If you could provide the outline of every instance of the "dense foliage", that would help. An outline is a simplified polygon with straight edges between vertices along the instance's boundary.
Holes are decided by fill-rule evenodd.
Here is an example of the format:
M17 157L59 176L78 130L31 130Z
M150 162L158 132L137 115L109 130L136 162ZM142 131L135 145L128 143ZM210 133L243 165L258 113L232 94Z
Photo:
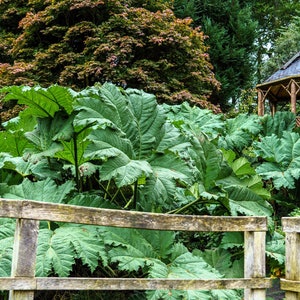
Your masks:
M300 8L299 0L246 0L239 0L235 1L229 0L174 0L174 13L180 17L192 17L198 26L199 24L208 38L206 42L210 47L209 52L216 76L221 84L221 89L214 92L211 98L213 102L220 104L224 111L230 107L236 107L237 102L246 101L243 96L243 92L263 81L285 62L293 56L299 49L298 43L299 27L295 27ZM271 58L270 63L267 61Z
M300 46L300 17L299 16L292 18L291 23L287 27L280 29L280 35L276 39L274 44L273 51L266 63L261 66L262 78L266 79L275 72L279 69L295 55L299 52Z
M243 1L206 0L182 1L179 0L174 2L175 8L175 12L179 16L192 16L195 20L195 24L201 27L208 37L206 42L209 47L209 52L216 76L221 84L221 90L214 90L212 97L212 101L221 105L224 110L228 110L228 106L234 106L241 95L241 90L252 87L255 71L255 63L253 59L255 52L255 43L257 27L257 23L248 4Z
M112 0L106 1L93 0L82 3L76 0L54 1L26 0L28 1L0 1L0 8L0 50L0 85L21 84L39 84L46 86L55 83L80 89L98 82L102 83L109 81L122 86L141 89L156 95L159 102L180 103L186 101L217 111L220 111L209 103L220 105L225 112L243 102L247 102L247 91L264 79L297 51L297 15L300 5L298 0L247 1L199 0L123 1Z
M278 39L283 29L284 31L293 22L293 18L299 15L300 3L298 0L288 0L290 1L282 0L252 0L253 10L254 17L258 22L257 41L257 53L256 57L257 67L257 78L258 82L266 79L265 77L264 66L268 59L281 54L277 51ZM288 57L285 58L285 63L292 55L288 54Z
M207 48L204 44L204 34L200 29L191 27L191 19L180 20L176 18L166 1L130 1L130 3L115 0L103 1L96 0L83 2L74 0L64 1L45 1L36 0L32 1L0 1L1 54L0 77L0 86L14 84L38 84L48 86L54 83L79 89L92 85L97 82L103 83L108 81L126 87L142 89L155 94L159 102L178 103L186 101L205 107L213 108L207 100L213 88L220 86L214 76L207 52Z
M268 215L270 228L267 247L269 272L279 268L283 271L284 257L283 237L274 226L281 213L287 214L297 207L297 181L300 176L300 162L296 159L298 152L299 134L294 131L295 119L290 113L279 114L274 118L242 114L235 118L224 120L221 115L214 115L211 111L189 106L186 102L180 105L159 105L153 95L134 89L123 89L107 82L104 86L97 85L77 92L69 88L53 85L48 88L15 86L3 88L0 92L5 93L4 101L17 100L20 105L26 105L26 109L15 118L3 124L4 130L0 132L0 196L5 198L26 199L108 208L129 209L155 212L215 215ZM243 251L243 236L239 233L213 234L184 234L68 225L49 222L41 225L38 250L37 275L42 276L67 276L77 270L81 276L86 268L89 274L100 276L134 276L199 278L242 277ZM0 225L1 241L0 275L9 276L13 234L13 221L6 220ZM241 291L172 291L173 299L184 297L195 299L242 299ZM168 291L157 291L138 294L139 299L170 299ZM289 155L278 156L280 150ZM132 293L129 297L137 297L137 293ZM270 201L270 190L274 195Z

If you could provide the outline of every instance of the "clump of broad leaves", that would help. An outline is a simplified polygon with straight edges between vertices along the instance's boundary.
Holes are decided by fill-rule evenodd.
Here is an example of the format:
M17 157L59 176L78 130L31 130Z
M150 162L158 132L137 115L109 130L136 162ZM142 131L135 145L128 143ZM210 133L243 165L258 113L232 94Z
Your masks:
M187 104L172 106L157 104L155 96L136 89L122 89L112 84L107 83L101 86L96 85L77 92L72 89L55 85L48 88L19 86L6 87L1 90L4 95L3 101L15 100L26 108L17 117L3 124L4 130L0 132L0 196L6 198L35 200L103 208L123 209L155 212L235 216L240 215L261 215L269 217L271 232L274 232L273 220L274 208L270 204L270 192L265 188L263 179L272 180L276 189L281 187L276 176L272 176L264 170L270 167L292 168L281 161L291 161L291 155L276 159L275 151L279 151L278 143L295 143L297 139L297 133L290 133L278 138L277 143L274 136L261 137L271 121L254 116L240 115L233 119L224 120L223 117ZM100 227L42 222L40 226L36 276L68 276L78 261L89 268L90 272L102 272L111 277L117 276L121 272L131 276L170 278L199 278L206 279L243 277L243 236L239 233L209 234L198 233L190 234ZM139 299L242 299L242 291L175 291L151 291L138 294ZM5 220L0 222L0 276L10 276L14 220ZM283 264L283 236L270 233L266 254L279 264ZM266 157L265 149L272 141L274 158ZM290 174L295 180L299 177L293 166ZM255 155L260 155L266 162L261 163ZM132 300L137 296L133 291Z

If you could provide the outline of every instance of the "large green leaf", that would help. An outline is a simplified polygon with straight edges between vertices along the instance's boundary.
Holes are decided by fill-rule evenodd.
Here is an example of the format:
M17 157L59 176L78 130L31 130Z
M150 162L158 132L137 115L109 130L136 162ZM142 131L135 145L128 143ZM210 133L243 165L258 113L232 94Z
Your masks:
M190 106L186 101L180 105L164 105L168 118L172 121L175 126L182 127L188 132L193 132L197 136L202 135L203 133L209 137L209 139L213 139L217 137L224 129L225 124L224 123L221 115L213 114L211 110L201 109L196 106Z
M148 94L142 91L137 90L133 89L127 89L126 92L131 109L133 117L132 126L126 126L127 128L123 130L126 131L128 137L131 141L135 152L138 159L146 159L150 155L153 150L157 148L158 144L162 139L162 134L164 134L164 125L166 122L166 116L164 111L162 107L157 104L156 100L154 95Z
M164 155L154 155L149 161L153 171L153 174L146 180L146 184L140 187L140 191L143 193L144 201L155 206L158 204L166 209L173 205L174 198L178 185L186 186L192 183L195 177L194 170L185 162L174 154L170 152ZM146 202L142 206L147 207Z
M220 278L204 260L195 256L189 252L184 253L174 258L171 263L167 264L162 263L159 265L152 268L150 272L150 276L154 278L191 279L213 279ZM190 299L211 299L211 293L207 291L197 291L161 290L157 290L155 291L147 292L147 298L150 299Z
M272 213L272 207L266 200L270 198L270 193L263 187L263 183L261 177L257 175L247 159L243 157L236 159L236 155L231 150L227 151L223 150L224 156L227 160L227 164L231 167L232 172L225 173L220 175L216 183L223 191L225 191L229 200L229 206L232 215L244 214L249 215L263 215L270 216Z
M230 252L223 249L218 248L216 249L206 250L202 252L202 251L196 249L193 252L194 255L202 257L208 264L217 270L222 274L226 274L226 270L230 268L232 265Z
M26 111L20 111L17 117L10 119L2 124L2 125L7 131L14 132L19 132L17 131L25 132L33 130L33 129L36 124L36 117L35 117L32 115L28 115L24 112ZM25 116L22 115L26 114L25 115Z
M8 189L2 193L0 188L0 192L2 197L12 199L25 199L49 202L59 203L63 203L66 196L69 193L74 189L74 182L68 181L63 184L59 186L52 180L49 178L42 181L32 182L30 180L26 179L19 185L12 186Z
M22 156L24 152L24 150L32 147L31 143L25 137L23 132L19 131L14 132L10 131L0 131L0 152L3 152L8 153L14 156Z
M187 158L188 155L187 152L191 144L188 140L178 129L168 122L167 122L162 126L161 131L161 135L160 135L158 140L158 144L156 148L156 152L163 153L167 152L165 151L170 151L180 156L180 157Z
M34 161L38 161L42 157L53 157L59 151L63 151L63 145L58 141L69 141L73 136L73 124L72 126L73 117L66 118L64 114L56 113L52 119L52 117L42 118L37 118L37 125L33 131L25 133L26 138L31 142L35 149L29 149L26 154L30 159Z
M231 164L233 171L237 176L241 176L245 175L247 176L256 174L254 169L251 166L249 161L244 157L240 157Z
M10 154L14 156L22 156L25 149L33 147L30 143L25 137L24 133L33 130L36 123L36 119L32 117L24 118L21 117L23 112L21 112L18 117L16 117L2 124L6 131L0 131L0 152L5 152Z
M14 233L15 229L15 220L11 219L0 218L0 277L10 277L11 275L11 266L13 250Z
M252 190L252 186L248 186L248 181L243 181L238 178L234 176L230 176L222 179L220 179L216 182L218 186L222 188L227 194L229 201L231 215L237 215L241 214L250 215L256 215L271 216L272 212L272 208L270 204L262 197L256 193L256 189Z
M121 132L123 134L122 138L125 138L130 141L132 149L137 159L146 159L156 147L161 140L164 133L162 129L166 120L166 116L162 107L158 106L154 96L138 90L132 89L128 89L123 93L115 86L111 84L104 84L100 89L93 88L82 92L77 98L78 104L77 109L80 111L75 119L75 125L80 128L87 126L98 125L99 129L108 126L114 130Z
M259 117L255 115L240 114L235 118L226 120L226 128L222 135L218 140L218 147L226 149L235 149L239 151L251 145L254 137L258 135L262 128Z
M122 94L116 86L108 84L100 88L97 94L94 90L92 95L94 98L90 99L91 94L83 98L78 99L78 103L84 104L74 122L79 126L85 126L91 121L94 129L87 138L90 143L85 152L86 159L101 160L100 180L107 180L113 179L118 187L129 185L141 180L145 182L139 190L140 198L148 198L146 202L163 202L174 197L177 182L190 183L193 179L193 169L187 156L187 151L190 144L186 138L172 125L166 119L164 111L156 102L154 96L134 89L128 89ZM100 104L95 105L97 96Z
M86 149L90 142L89 141L85 139L85 133L83 132L79 134L75 134L74 132L73 138L69 141L67 141L61 140L62 150L56 152L54 156L57 158L62 159L74 165L80 166L84 163L88 161L88 159L84 157L84 156Z
M278 262L279 264L284 265L285 261L285 236L280 233L275 231L274 233L267 236L266 250L266 254L269 258L274 260Z
M265 115L262 119L263 130L262 133L263 136L269 136L273 134L280 138L282 137L284 131L290 131L290 132L294 130L296 123L296 118L294 113L287 111L277 111L274 116L269 115Z
M134 125L133 122L132 114L127 104L128 104L125 95L114 85L106 82L102 87L96 86L88 88L77 94L75 108L79 112L76 117L74 123L77 131L96 125L96 127L102 127L109 126L115 129L121 130L130 126Z
M140 230L116 228L106 228L103 237L105 244L110 245L109 256L111 262L118 262L118 267L120 270L135 271L145 267L149 268L157 264L161 264L160 259L165 257L170 253L172 244L173 244L175 235L171 232L167 231L151 231L151 234L144 230Z
M215 183L215 181L218 177L222 167L222 162L223 158L221 152L211 143L207 141L203 140L201 144L203 151L205 159L205 160L201 162L204 167L202 175L202 180L206 190L208 190L214 187Z
M294 177L290 170L286 170L286 169L281 167L279 164L266 162L256 168L257 172L266 180L272 179L275 188L279 190L280 188L285 187L291 189L295 188L295 179L299 179L298 169L294 170L294 172L297 171L296 175L298 176Z
M200 256L211 266L222 274L227 278L243 278L244 276L243 260L233 260L233 256L231 252L222 248L218 248L214 249L208 249L204 251L196 250L192 251L194 255ZM241 244L243 246L243 240Z
M263 179L268 180L272 180L275 188L278 189L284 187L292 189L295 188L295 181L300 178L300 137L298 133L285 131L281 138L274 135L263 137L262 136L261 141L254 143L254 152L259 156L266 160L256 168L257 173L262 176Z
M91 226L73 225L66 224L61 226L53 231L48 229L41 229L39 233L37 253L37 259L36 272L37 276L47 276L52 271L62 277L68 276L72 268L72 266L75 262L75 258L82 260L82 263L88 265L92 273L98 265L98 261L102 260L105 266L107 263L107 258L105 248L103 242L98 235L95 227Z
M94 131L89 134L88 139L90 142L85 152L87 157L91 159L100 159L105 160L111 157L116 157L122 154L127 156L129 160L130 159L136 159L135 153L134 153L131 141L124 136L120 136L120 134L114 130L110 128L106 128L102 130L98 128L99 129Z
M175 245L173 249L172 261L167 264L162 263L158 265L154 265L151 269L150 273L150 277L192 279L219 279L223 277L217 270L213 268L199 255L195 255L185 250L184 252L181 245ZM235 291L227 291L223 290L215 291L193 291L189 290L185 291L178 291L174 290L166 291L157 291L147 292L148 299L194 299L212 299L214 294L218 294L218 299L241 299Z
M261 176L257 175L252 175L254 176L245 177L242 179L241 180L243 185L247 186L251 191L255 193L262 198L267 200L271 198L271 194L270 193L267 189L263 187L264 184L262 180Z
M66 242L62 236L58 236L52 231L48 229L40 229L39 234L37 252L36 271L36 275L42 277L46 277L51 274L52 269L54 273L64 277L68 276L72 268L72 266L75 262L74 252L70 244Z
M30 161L26 161L21 157L14 157L7 155L0 154L0 167L7 170L11 170L19 174L23 177L26 177L32 175L37 179L42 180L46 178L57 179L61 179L61 166L55 161L51 159L49 164L49 160L45 159L41 159L38 163L35 163Z
M204 203L204 205L199 205L198 208L201 212L203 207L209 208L212 204L216 209L216 204L220 204L222 207L226 207L229 211L228 200L225 196L226 196L223 190L219 188L216 182L223 173L227 176L233 171L231 169L228 165L224 164L222 152L211 142L204 136L199 139L194 139L188 153L193 162L194 168L194 173L197 179L197 181L189 188L189 192L192 197L188 201L192 203Z
M143 211L161 212L162 208L168 210L170 207L170 202L174 201L174 198L170 197L176 193L176 189L174 186L174 182L167 179L161 178L154 175L147 179L147 185L142 185L144 184L139 185L140 194L139 205Z
M242 248L244 244L244 234L241 232L225 232L224 234L223 232L222 242L221 240L220 248L225 249L240 248Z
M265 160L269 162L276 162L276 161L281 159L278 150L279 146L280 148L281 140L274 134L270 135L272 136L267 136L260 138L262 139L258 142L253 142L254 150L255 154L261 157Z
M56 112L60 110L65 110L69 115L73 109L72 106L73 99L75 92L70 89L60 86L54 85L47 88L43 88L38 86L34 87L22 86L17 86L5 87L0 90L3 93L7 93L3 100L5 101L12 100L18 100L18 104L24 104L28 107L25 114L43 118L46 117L53 117Z
M211 187L215 185L214 182L218 177L221 168L222 158L222 153L216 148L217 147L202 135L201 139L194 139L188 153L192 160L195 167L197 171L197 178L208 191Z
M260 176L256 174L255 169L251 165L249 161L245 157L241 157L236 160L236 154L231 150L227 151L223 149L224 158L226 158L227 164L231 167L233 172L239 180L242 185L248 187L252 191L258 195L266 199L270 199L270 192L263 187L263 182ZM230 175L232 174L227 174Z
M150 165L147 161L137 160L131 160L127 155L121 154L116 157L112 158L103 164L101 171L101 180L108 180L113 179L118 187L126 186L134 183L140 179L140 178L149 177L153 171Z
M109 257L111 262L118 262L118 266L119 270L136 271L142 269L147 276L157 278L208 279L213 279L222 278L221 274L206 263L201 256L191 254L182 244L174 244L174 233L165 231L129 230L118 228L105 228L103 238L104 242L112 248L109 251ZM147 299L180 299L183 297L188 297L188 299L211 299L212 292L204 291L152 291L147 293ZM234 297L236 292L229 291L221 293L223 299L239 299Z

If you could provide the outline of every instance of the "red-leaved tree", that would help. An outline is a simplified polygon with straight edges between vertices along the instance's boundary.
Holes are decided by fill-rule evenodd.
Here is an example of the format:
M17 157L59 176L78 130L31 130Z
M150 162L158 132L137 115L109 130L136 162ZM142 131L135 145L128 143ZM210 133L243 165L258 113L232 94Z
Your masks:
M71 0L55 0L49 1L30 0L26 1L0 1L1 27L6 29L1 32L0 59L0 85L21 84L39 84L45 87L55 83L74 88L83 88L98 82L103 83L109 81L124 87L138 88L156 95L159 102L178 103L185 101L219 111L207 101L212 90L218 88L219 82L215 79L204 42L205 36L199 28L193 29L191 25L191 19L180 19L176 18L166 1L138 1L94 0L85 1Z

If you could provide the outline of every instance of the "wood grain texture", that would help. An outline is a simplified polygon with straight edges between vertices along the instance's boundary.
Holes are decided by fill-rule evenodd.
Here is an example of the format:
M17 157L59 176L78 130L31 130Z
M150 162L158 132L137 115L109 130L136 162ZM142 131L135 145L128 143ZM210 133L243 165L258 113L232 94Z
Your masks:
M265 267L266 269L265 252L265 246L266 232L244 232L244 240L245 238L244 245L244 277L247 278L257 278L255 279L265 278L266 274ZM256 289L254 286L250 289L246 289L244 299L247 300L262 300L266 299L266 291L262 289Z
M286 232L285 243L286 251L285 274L285 278L288 280L296 281L300 281L300 270L299 266L300 260L300 234L297 232ZM291 289L287 290L285 296L286 296L286 300L300 300L300 294L297 290L291 291ZM284 289L283 286L282 289Z
M11 276L16 278L21 276L22 277L33 278L35 275L36 258L37 242L39 225L39 221L22 219L17 219L15 232L12 263ZM34 296L34 291L23 291L15 289L10 291L9 296L9 300L33 300Z
M285 217L283 218L282 219L282 228L284 232L300 232L300 218L296 217Z
M9 288L16 288L24 290L29 290L33 289L40 290L154 290L161 289L196 290L225 289L234 289L253 288L261 289L270 288L272 284L272 280L267 278L247 279L231 279L209 280L193 279L195 280L185 279L145 278L63 278L59 277L37 278L30 279L23 277L25 278L0 278L0 290L6 290Z
M9 217L39 220L64 222L115 227L134 228L165 230L192 231L200 231L204 232L211 231L215 232L258 231L267 231L267 217L232 217L185 215L176 215L155 213L151 213L106 209L90 208L71 205L58 204L24 200L20 201L0 199L0 217Z

